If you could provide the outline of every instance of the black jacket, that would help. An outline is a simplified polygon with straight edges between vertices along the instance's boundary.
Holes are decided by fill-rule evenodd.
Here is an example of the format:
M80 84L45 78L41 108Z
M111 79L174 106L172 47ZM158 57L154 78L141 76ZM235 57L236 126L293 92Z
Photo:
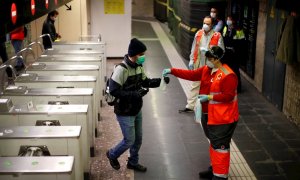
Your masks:
M42 34L50 34L52 41L54 41L57 39L58 33L57 35L56 30L54 25L54 21L49 18L51 17L46 17L48 18L44 21L42 30ZM48 37L43 37L43 41L44 49L52 48L52 46L51 42Z
M138 114L142 107L143 103L143 98L142 100L143 95L139 91L143 88L154 88L160 86L160 78L155 78L151 79L147 78L144 72L144 68L137 64L132 62L128 59L128 55L125 55L123 63L125 64L127 68L120 66L116 67L112 76L109 83L110 94L117 98L117 102L114 106L114 110L115 114L123 116L134 116Z

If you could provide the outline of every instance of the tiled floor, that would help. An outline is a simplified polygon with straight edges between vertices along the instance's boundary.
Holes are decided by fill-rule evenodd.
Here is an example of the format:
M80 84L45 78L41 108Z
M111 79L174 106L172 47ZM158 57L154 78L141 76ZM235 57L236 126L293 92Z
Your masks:
M98 137L96 141L95 151L95 157L91 161L91 180L129 180L133 178L133 171L126 168L127 153L120 157L119 160L121 165L121 169L117 171L113 169L110 165L108 160L106 157L106 151L120 141L122 138L121 130L120 129L114 113L113 112L113 107L106 104L101 109L101 120L98 125ZM107 73L109 78L112 71L112 67L117 64L122 60L114 59L116 60L109 60L107 63Z

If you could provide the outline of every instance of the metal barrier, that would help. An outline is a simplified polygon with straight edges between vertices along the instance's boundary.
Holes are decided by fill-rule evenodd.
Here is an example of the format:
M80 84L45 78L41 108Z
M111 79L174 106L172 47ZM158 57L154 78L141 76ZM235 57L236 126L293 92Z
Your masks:
M101 35L100 34L98 35L83 35L79 36L79 41L88 41L89 42L94 40L94 38L97 42L101 42Z
M82 140L80 139L81 127L79 126L14 126L12 127L1 127L0 132L3 134L0 137L0 141L1 145L0 150L2 156L14 156L27 157L40 156L38 157L47 156L54 156L65 155L74 156L75 160L75 174L76 180L82 180L84 175L82 151ZM44 169L46 166L50 172L52 168L56 168L48 165L44 166ZM15 163L14 166L18 166Z
M63 126L81 126L81 135L82 143L81 147L83 160L83 167L85 172L89 172L90 148L88 134L88 113L87 115L88 109L88 105L37 105L31 108L26 105L15 105L8 111L0 112L0 121L1 127L24 126L35 126L38 120L47 121L49 122L54 121L58 121ZM67 143L60 143L60 146L64 146L68 144ZM11 147L6 149L11 150ZM57 143L55 145L58 149Z
M95 65L47 65L43 63L34 63L26 69L26 73L32 74L32 73L36 74L40 76L54 76L52 75L74 76L74 78L77 76L87 75L88 76L96 76L98 81L101 72L99 66ZM100 112L99 110L101 101L100 101L102 98L98 99L96 99L96 106L94 107L97 107L96 111L98 114L98 116L100 116ZM103 88L99 86L102 84L101 83L97 83L96 90ZM102 93L100 91L96 92L95 92L97 97L98 96L102 97L100 93Z
M22 105L23 104L27 105L31 101L33 105L40 104L52 104L56 105L61 104L87 104L89 108L88 109L88 132L90 144L92 150L94 148L95 136L97 131L95 122L97 122L96 118L97 116L94 106L95 106L95 98L94 94L93 89L89 88L34 88L28 88L25 86L8 86L1 96L1 98L7 99L10 98L14 104L18 104Z
M0 157L0 179L7 180L24 180L33 179L42 180L40 179L47 180L74 180L75 176L73 164L74 164L74 156L52 156L50 157Z

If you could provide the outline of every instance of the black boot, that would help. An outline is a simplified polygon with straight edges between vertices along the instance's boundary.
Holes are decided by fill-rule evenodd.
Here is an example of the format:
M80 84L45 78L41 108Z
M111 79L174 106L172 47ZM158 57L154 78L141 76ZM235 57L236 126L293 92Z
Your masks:
M111 158L109 154L109 151L107 151L106 154L107 157L110 163L110 164L114 169L119 170L120 169L120 165L118 160L116 159Z
M142 172L146 172L147 171L147 167L144 166L139 164L135 165L131 165L130 163L127 163L127 167L128 169L132 169L136 171Z
M227 180L228 178L219 177L217 176L213 176L212 180Z
M211 180L213 177L212 167L211 165L208 169L208 170L200 172L199 173L199 178L202 179L210 179Z
M184 109L177 111L180 113L190 113L195 112L193 110L188 108L184 108Z

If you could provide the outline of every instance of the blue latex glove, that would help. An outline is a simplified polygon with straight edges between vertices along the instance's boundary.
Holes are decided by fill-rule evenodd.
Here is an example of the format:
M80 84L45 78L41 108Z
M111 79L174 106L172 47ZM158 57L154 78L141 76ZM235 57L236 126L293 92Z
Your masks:
M191 71L192 70L194 69L194 62L191 60L189 63L188 67Z
M209 96L204 94L200 95L198 95L198 97L200 100L200 102L207 102L209 100Z
M171 73L171 69L164 69L162 73L163 77L165 77L169 74Z

